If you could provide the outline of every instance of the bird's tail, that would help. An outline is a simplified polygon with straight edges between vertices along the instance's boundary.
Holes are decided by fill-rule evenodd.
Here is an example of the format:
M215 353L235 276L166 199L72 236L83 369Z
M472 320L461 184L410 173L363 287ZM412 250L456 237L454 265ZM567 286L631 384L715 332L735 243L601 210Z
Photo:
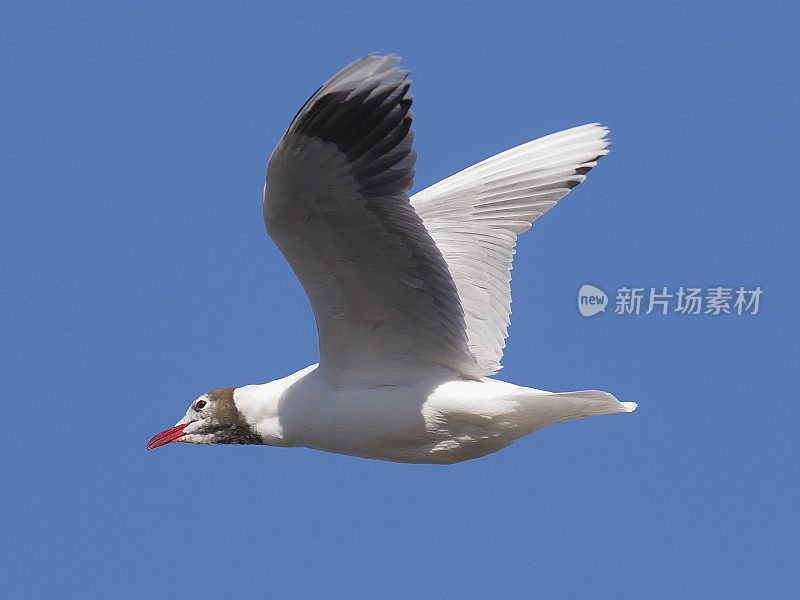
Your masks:
M612 394L597 390L588 390L560 393L542 393L537 390L537 394L528 396L523 403L525 425L532 431L548 425L554 424L569 420L590 416L634 411L638 405L633 402L620 402Z

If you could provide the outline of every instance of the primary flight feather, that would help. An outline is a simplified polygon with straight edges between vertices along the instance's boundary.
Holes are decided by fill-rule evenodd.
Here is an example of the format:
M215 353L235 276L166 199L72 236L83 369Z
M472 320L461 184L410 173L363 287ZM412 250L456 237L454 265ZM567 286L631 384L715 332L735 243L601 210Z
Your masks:
M264 384L214 390L199 397L176 425L152 438L147 449L175 441L198 443L257 443L279 446L300 446L375 459L424 463L451 463L486 455L543 426L586 416L635 410L636 405L596 390L555 393L510 384L488 377L499 370L509 322L511 269L516 237L574 187L608 150L607 129L597 124L584 125L534 140L483 161L410 197L415 161L409 81L396 56L367 55L344 68L324 84L301 108L269 159L262 208L267 230L304 286L316 318L321 361L285 378Z

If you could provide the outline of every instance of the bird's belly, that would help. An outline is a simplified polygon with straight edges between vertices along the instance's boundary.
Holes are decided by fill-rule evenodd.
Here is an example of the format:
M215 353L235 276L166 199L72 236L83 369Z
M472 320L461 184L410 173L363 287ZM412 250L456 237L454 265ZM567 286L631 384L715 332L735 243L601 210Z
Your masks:
M334 393L325 398L318 397L298 399L288 407L281 418L290 444L346 455L400 462L448 464L482 456L498 450L509 444L515 436L507 435L492 422L483 417L472 419L462 413L455 417L442 409L431 389L407 389L388 387L358 392Z
M436 439L435 432L429 431L417 405L415 409L411 402L390 405L379 403L361 403L353 401L328 403L292 416L286 419L286 428L289 439L297 445L335 453L387 460L419 462L424 458L426 450Z

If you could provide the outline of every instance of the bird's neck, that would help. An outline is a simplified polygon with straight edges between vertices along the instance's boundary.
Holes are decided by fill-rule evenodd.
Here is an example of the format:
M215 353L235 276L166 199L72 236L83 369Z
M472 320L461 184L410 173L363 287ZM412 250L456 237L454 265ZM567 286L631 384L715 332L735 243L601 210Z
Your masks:
M317 365L312 365L287 377L263 384L243 386L235 389L233 395L236 408L254 432L262 439L262 443L275 446L288 446L293 444L287 439L282 421L284 407L281 402L289 388L317 367Z

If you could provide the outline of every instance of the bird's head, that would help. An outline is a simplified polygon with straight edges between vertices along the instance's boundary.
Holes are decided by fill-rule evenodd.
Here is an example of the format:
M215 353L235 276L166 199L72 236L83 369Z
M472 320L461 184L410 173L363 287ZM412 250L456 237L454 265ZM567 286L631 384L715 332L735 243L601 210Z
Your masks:
M256 434L237 408L233 396L234 388L220 388L203 394L192 403L183 418L174 426L154 436L147 444L148 450L161 446L170 442L177 441L201 444L224 443L246 444L251 443L261 443L260 437Z

